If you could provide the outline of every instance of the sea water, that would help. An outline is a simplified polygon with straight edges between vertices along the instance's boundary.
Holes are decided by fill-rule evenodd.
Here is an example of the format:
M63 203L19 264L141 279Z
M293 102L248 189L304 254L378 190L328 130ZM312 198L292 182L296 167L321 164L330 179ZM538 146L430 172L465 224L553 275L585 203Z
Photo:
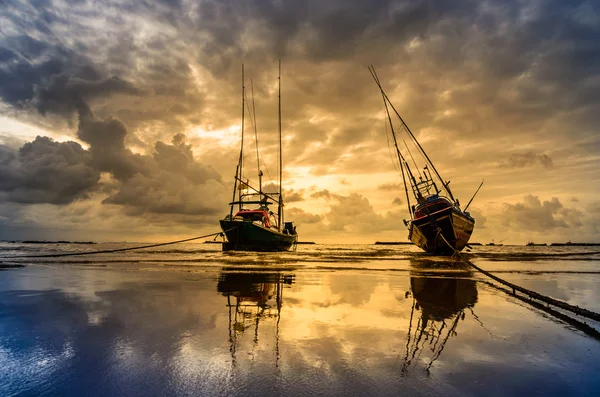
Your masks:
M597 395L600 385L600 341L592 335L506 292L459 259L426 255L411 245L299 245L296 252L274 253L221 252L219 245L192 243L100 255L18 259L14 256L126 248L136 244L34 244L0 243L0 260L6 269L0 273L0 396L153 396L390 395ZM600 312L600 247L569 247L475 246L464 258L506 280L566 302ZM595 330L600 328L594 321L572 315Z

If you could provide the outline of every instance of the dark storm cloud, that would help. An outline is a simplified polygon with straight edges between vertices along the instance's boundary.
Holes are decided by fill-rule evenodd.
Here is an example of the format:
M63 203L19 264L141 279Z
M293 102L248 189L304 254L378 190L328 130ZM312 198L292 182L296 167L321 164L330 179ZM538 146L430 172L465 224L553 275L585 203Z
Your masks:
M37 137L33 142L27 143L17 151L0 144L0 198L4 201L29 204L38 203L67 204L78 198L85 197L87 193L97 185L100 177L99 171L92 166L91 155L76 142L66 142L58 143L46 137Z
M579 210L564 207L558 198L554 197L549 201L541 202L537 196L528 195L523 198L523 202L515 204L505 204L503 214L504 224L516 230L533 231L543 232L558 228L565 228L578 227L582 226L582 218L584 214Z
M143 156L133 154L130 150L125 147L125 139L128 133L127 129L121 121L116 119L100 120L83 104L84 107L80 111L79 122L79 126L77 134L79 138L90 145L90 150L95 165L100 171L112 173L118 180L125 180L140 172L146 172L147 164L147 158Z
M530 151L525 153L517 153L511 154L508 160L508 166L511 168L522 168L534 166L538 165L544 168L552 168L553 162L551 158L546 154L537 154Z
M129 83L122 80L115 76L100 80L91 81L63 74L52 75L47 86L42 86L36 85L34 88L34 95L30 103L43 115L48 112L61 113L67 115L76 110L80 112L89 112L88 105L84 101L98 96L105 97L113 93L139 94L139 91Z
M225 187L221 182L221 175L210 166L205 166L196 162L191 151L191 146L185 143L185 136L178 134L173 137L171 146L160 141L155 144L155 152L151 158L144 156L130 155L142 159L144 164L147 168L124 180L118 192L105 200L105 203L130 206L130 214L160 213L209 215L222 208L221 201L225 199Z
M205 215L212 214L221 207L220 203L224 198L224 187L219 173L211 167L200 164L195 160L190 145L186 144L184 135L178 134L173 137L171 145L158 141L152 156L135 154L125 147L125 139L128 133L124 123L115 119L101 120L85 107L80 111L79 138L90 145L89 152L74 142L57 143L46 137L39 137L34 141L26 144L17 152L4 145L0 145L0 198L5 202L66 204L102 187L99 183L101 171L108 173L119 182L110 186L113 192L103 203L125 206L127 213L132 215L155 214L174 214Z
M94 164L101 170L109 172L121 183L117 192L106 199L103 203L127 206L129 215L141 215L147 213L166 214L164 213L207 215L220 208L220 200L223 200L224 189L220 174L210 166L203 165L195 161L190 145L186 144L184 134L178 134L174 136L170 145L159 141L155 143L155 151L152 156L135 154L125 147L124 143L127 131L123 123L116 119L99 120L92 114L82 114L78 136L91 145L90 150Z
M100 79L101 75L86 57L66 48L59 44L42 41L25 34L6 37L0 44L0 82L0 97L7 103L17 106L22 106L33 98L36 87L50 85L54 79L54 86L67 78L96 80ZM69 92L60 92L64 96L69 96ZM61 89L66 87L57 87Z
M184 88L193 84L189 62L207 69L221 83L227 80L222 92L232 93L230 83L236 82L240 62L268 64L284 56L284 72L293 74L298 81L287 87L301 94L288 99L288 119L298 121L310 114L305 102L300 106L291 105L310 97L315 106L343 114L344 110L361 108L369 115L374 109L367 105L379 98L363 66L371 62L381 65L381 76L389 89L393 91L401 76L407 84L403 90L412 97L407 112L418 127L431 123L448 130L465 134L490 133L502 128L497 124L491 129L487 119L492 115L504 115L503 125L536 123L532 117L590 104L598 91L590 77L597 75L598 27L591 18L598 6L590 2L567 3L552 1L525 7L517 1L496 3L438 1L374 2L364 0L324 2L222 1L107 4L105 9L90 10L86 2L75 3L68 9L39 4L33 8L9 1L17 16L8 18L19 28L40 32L69 26L74 34L83 33L76 47L63 48L53 34L47 43L42 43L40 34L18 45L23 56L52 52L49 62L60 62L53 70L41 74L46 79L63 71L65 63L74 64L73 58L86 59L100 49L109 56L100 69L113 73L95 73L94 81L114 75L147 87L174 105L178 102L185 117L193 117L201 97ZM137 119L171 118L167 112L122 106L115 115L130 125ZM342 155L348 140L363 141L372 137L345 128L345 142L338 142L335 134L329 142L332 150L322 155L324 163ZM444 92L453 108L480 106L472 113L436 119L436 115L448 105L439 98ZM133 28L140 26L140 19L155 27L158 33L152 32L143 43L135 38ZM84 21L105 18L107 26L95 41ZM25 85L30 92L33 84L45 84L31 72ZM255 76L260 82L269 71L263 68ZM69 23L68 14L80 17L81 23ZM225 106L228 117L233 116L236 108ZM13 45L6 48L4 57L8 57ZM145 99L148 107L154 100ZM303 131L303 141L309 132Z

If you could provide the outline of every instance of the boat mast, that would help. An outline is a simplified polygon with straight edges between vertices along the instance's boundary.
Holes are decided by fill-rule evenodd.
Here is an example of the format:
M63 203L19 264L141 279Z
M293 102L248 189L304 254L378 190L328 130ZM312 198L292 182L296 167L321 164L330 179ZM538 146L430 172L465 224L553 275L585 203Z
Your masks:
M282 183L283 164L282 161L282 135L281 112L281 60L279 60L278 69L278 117L279 139L279 189L278 212L278 228L280 232L282 230L283 208Z
M411 210L410 197L408 191L408 187L406 183L406 180L404 168L406 167L407 172L414 181L414 176L413 178L412 173L400 151L397 142L397 140L393 125L389 111L388 105L384 95L383 91L380 86L381 91L386 113L391 130L394 144L398 158L400 164L405 191L407 202L408 212L412 219L413 214ZM369 69L374 79L377 83L379 85L378 79L375 73Z
M258 143L257 126L257 122L255 108L253 82L251 78L252 107L253 113L253 122L255 137L256 148L257 166L259 182L259 202L262 198L262 178L263 174L260 168L259 150Z
M408 175L412 180L414 185L416 183L415 179L405 159L402 155L397 144L397 140L391 119L388 107L384 97L384 103L388 119L391 129L393 138L401 169L403 181L407 202L407 206L409 214L412 220L413 215L411 209L410 196L408 192L408 187L406 183L405 168ZM417 196L418 199L421 196Z
M241 141L239 163L239 177L240 181L239 200L239 210L243 209L242 208L242 199L243 177L243 161L244 127L245 105L245 97L244 74L244 66L242 63L242 108L241 131Z
M428 163L432 168L439 179L452 200L454 202L456 201L449 187L448 183L446 183L439 173L426 153L410 129L393 105L388 97L385 93L378 79L375 80L381 91L386 100L389 104L406 129L408 133L419 149L425 158ZM370 66L372 73L376 75L375 70L373 66Z
M240 154L238 159L238 163L236 167L236 171L234 180L234 184L232 201L230 204L230 212L229 217L232 218L233 214L233 210L235 203L235 198L237 189L237 185L238 179L242 182L242 174L243 152L243 142L244 120L244 66L242 63L241 67L242 73L242 111L241 134L241 139ZM241 209L241 192L240 190L239 204L239 208Z

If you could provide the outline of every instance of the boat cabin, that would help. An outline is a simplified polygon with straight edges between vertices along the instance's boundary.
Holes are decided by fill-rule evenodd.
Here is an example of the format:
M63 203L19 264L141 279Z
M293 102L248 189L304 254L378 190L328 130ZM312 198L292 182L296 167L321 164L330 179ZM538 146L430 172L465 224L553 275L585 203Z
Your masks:
M424 203L420 204L413 208L415 219L421 218L435 213L446 209L452 207L452 203L446 198L435 194L426 198Z
M257 222L266 227L271 227L269 216L266 211L261 209L251 210L242 209L235 214L234 220L239 219L250 222Z

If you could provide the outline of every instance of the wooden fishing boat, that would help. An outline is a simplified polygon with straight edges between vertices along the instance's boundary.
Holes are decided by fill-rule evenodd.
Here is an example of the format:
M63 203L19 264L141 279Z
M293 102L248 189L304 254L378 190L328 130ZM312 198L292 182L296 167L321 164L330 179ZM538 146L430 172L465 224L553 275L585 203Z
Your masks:
M240 153L234 181L233 198L230 204L230 212L224 219L220 220L220 225L226 238L222 247L224 251L286 251L296 247L298 236L295 227L292 222L284 222L282 186L281 103L281 93L280 76L281 64L279 63L279 184L279 191L275 193L264 193L262 183L263 173L260 168L260 159L258 149L258 138L256 124L256 117L253 118L256 143L258 176L258 188L254 188L248 179L244 177L244 121L246 103L243 64L242 67L242 120ZM276 212L269 208L274 203L277 207Z
M410 220L404 220L404 224L408 227L408 237L416 245L427 252L437 254L452 254L463 249L467 244L474 230L475 220L466 210L483 184L483 181L465 208L461 209L459 201L453 195L449 186L450 181L444 181L426 153L410 129L396 110L383 89L372 65L369 70L380 90L383 100L399 165L406 194L407 204ZM425 164L421 172L405 141L404 143L406 152L411 159L416 169L415 174L400 149L398 143L398 137L392 121L390 107L401 123L401 130L405 131L410 140L422 157ZM409 193L409 186L412 193L413 199ZM435 180L439 182L440 188Z

